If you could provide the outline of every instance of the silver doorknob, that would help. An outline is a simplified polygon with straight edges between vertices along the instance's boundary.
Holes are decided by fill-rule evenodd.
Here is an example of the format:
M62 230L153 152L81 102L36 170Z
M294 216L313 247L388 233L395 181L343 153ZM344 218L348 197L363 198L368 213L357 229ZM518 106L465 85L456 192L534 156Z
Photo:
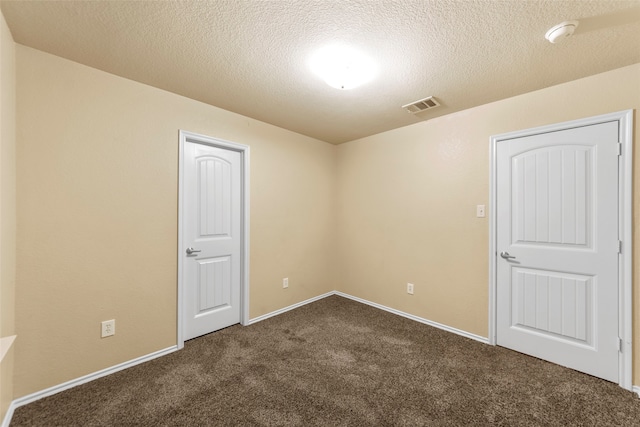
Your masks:
M192 255L190 254L201 252L201 250L194 250L194 249L190 247L186 249L187 256L188 255Z
M504 251L500 253L500 255L501 257L508 260L509 259L514 259L517 257L509 255L509 253Z

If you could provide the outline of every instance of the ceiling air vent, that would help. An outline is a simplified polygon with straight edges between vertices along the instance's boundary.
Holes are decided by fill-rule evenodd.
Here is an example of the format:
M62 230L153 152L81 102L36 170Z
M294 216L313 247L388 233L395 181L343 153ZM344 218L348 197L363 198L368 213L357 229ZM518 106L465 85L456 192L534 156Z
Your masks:
M430 96L421 100L410 103L401 107L408 112L413 114L421 112L441 106L434 97Z

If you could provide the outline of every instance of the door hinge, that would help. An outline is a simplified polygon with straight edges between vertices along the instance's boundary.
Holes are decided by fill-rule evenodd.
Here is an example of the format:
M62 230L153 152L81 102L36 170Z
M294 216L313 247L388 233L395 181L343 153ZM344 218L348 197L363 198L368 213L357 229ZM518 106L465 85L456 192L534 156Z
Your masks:
M617 343L618 351L621 352L622 352L623 344L623 340L620 338L618 338Z
M622 155L622 143L617 143L617 155L620 156Z
M621 254L622 252L622 241L618 240L618 254Z

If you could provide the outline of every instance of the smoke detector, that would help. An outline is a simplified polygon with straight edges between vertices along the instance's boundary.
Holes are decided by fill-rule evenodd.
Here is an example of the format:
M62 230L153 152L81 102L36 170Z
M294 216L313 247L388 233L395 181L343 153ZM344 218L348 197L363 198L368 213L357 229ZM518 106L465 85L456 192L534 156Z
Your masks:
M409 113L415 114L421 112L441 106L438 102L433 96L428 97L408 104L401 106Z
M545 35L545 38L551 43L559 43L572 35L575 31L578 26L579 22L574 20L563 22L549 29Z

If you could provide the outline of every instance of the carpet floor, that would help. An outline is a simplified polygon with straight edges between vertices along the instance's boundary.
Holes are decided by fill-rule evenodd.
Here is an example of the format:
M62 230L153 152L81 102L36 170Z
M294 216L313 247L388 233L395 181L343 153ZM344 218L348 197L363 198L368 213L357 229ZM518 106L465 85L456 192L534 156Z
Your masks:
M494 347L406 319L338 296L332 296L247 327L237 325L187 342L182 350L40 400L16 409L10 426L462 426L636 426L640 425L640 400L637 395L609 382L499 347Z

